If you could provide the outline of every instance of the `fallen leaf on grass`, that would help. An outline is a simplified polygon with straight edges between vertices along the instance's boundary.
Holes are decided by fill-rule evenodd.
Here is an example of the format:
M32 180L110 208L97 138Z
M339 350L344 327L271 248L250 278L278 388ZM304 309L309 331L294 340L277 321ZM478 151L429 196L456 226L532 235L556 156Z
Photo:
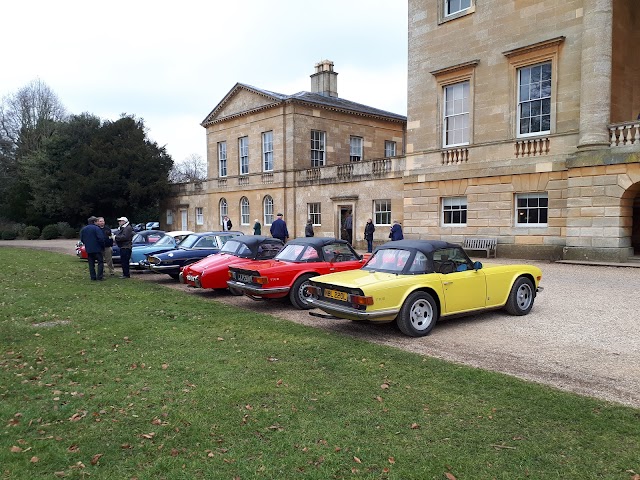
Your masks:
M415 423L412 423L410 428L413 429L418 429L420 428L419 424L418 424L414 422Z
M92 458L90 463L92 464L90 465L96 465L101 457L104 455L102 454L94 454Z
M148 439L153 439L155 435L155 432L149 432L151 433L141 434L140 436L141 438Z
M39 460L39 458L35 456L33 456L30 460L31 463L37 463Z
M14 453L21 453L23 451L21 447L16 446L12 446L10 449L11 452Z
M457 480L455 476L449 472L445 472L445 475L448 480Z
M161 367L164 370L168 369L169 365L165 363L163 363Z
M389 457L388 461L389 461L390 464L395 464L395 458L393 457Z
M355 462L361 464L362 462L359 458L354 456L353 458Z
M379 387L384 390L386 389L389 389L390 387L391 386L387 383L384 383Z
M79 452L79 446L75 444L74 444L70 446L69 446L67 450L67 451L71 453L75 453Z

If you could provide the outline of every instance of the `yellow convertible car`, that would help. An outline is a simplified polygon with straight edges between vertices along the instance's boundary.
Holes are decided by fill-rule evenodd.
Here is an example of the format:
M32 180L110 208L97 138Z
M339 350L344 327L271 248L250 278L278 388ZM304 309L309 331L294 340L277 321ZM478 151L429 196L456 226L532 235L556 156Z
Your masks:
M407 335L416 337L427 335L439 318L501 308L514 315L527 315L532 308L536 294L543 290L539 285L543 274L538 267L527 265L484 265L480 262L472 262L461 246L441 241L415 240L402 240L387 243L376 250L368 262L361 269L319 276L310 279L308 303L330 315L312 312L315 316L377 322L396 322L400 330Z

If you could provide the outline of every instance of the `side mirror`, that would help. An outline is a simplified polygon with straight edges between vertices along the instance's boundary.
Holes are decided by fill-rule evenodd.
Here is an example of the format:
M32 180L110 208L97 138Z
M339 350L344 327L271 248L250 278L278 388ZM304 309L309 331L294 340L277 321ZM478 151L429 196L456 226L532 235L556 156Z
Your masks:
M481 262L479 261L477 261L473 263L474 270L478 270L482 269L483 266Z

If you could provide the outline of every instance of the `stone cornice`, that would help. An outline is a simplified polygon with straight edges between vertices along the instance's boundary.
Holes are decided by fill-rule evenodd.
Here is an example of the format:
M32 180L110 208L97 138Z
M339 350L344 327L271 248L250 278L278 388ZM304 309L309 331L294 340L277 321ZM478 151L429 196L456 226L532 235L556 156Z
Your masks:
M529 45L509 50L501 53L508 58L521 55L528 54L534 51L543 49L549 47L558 47L562 43L563 43L566 37L564 36L561 36L546 40Z

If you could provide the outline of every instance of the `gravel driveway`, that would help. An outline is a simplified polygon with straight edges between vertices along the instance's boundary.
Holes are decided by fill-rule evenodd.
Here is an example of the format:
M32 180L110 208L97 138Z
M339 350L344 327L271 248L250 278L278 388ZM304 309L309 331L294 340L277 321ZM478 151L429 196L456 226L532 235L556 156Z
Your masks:
M294 309L287 301L256 302L247 298L189 288L176 283L167 276L147 272L134 273L134 277L159 283L202 297L273 315L285 319L417 353L507 374L570 391L640 408L640 268L576 265L527 261L540 267L543 272L542 285L545 289L537 298L531 314L521 317L514 317L500 311L441 321L427 338L408 338L390 325L375 325L339 320L320 319ZM55 240L51 241L0 241L0 246L22 246L74 254L74 240ZM497 259L493 263L519 263L509 259Z

